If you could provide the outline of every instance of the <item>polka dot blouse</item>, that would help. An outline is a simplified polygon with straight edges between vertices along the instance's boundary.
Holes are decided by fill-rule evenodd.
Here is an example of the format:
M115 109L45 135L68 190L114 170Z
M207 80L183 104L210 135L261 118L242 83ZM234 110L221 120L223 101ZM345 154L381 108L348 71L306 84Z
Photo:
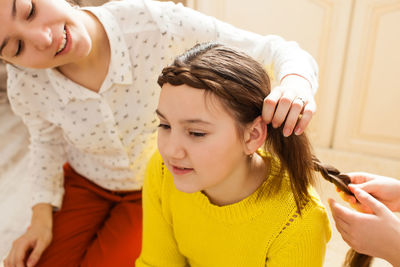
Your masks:
M63 194L63 173L62 166L66 161L79 173L104 188L115 191L136 190L142 187L146 163L156 147L156 134L158 122L155 115L160 89L156 82L161 69L172 62L174 57L199 42L214 40L242 49L265 65L274 65L275 76L279 81L285 74L296 73L308 79L316 90L317 84L317 67L311 56L302 50L293 42L287 42L277 36L262 36L241 30L178 4L141 0L114 1L100 7L85 8L96 16L104 26L110 42L111 56L109 71L99 91L93 92L68 79L54 69L34 69L18 68L8 65L8 86L10 102L15 113L22 117L30 132L30 173L33 184L34 195L32 205L43 202L52 204L56 208L60 207Z

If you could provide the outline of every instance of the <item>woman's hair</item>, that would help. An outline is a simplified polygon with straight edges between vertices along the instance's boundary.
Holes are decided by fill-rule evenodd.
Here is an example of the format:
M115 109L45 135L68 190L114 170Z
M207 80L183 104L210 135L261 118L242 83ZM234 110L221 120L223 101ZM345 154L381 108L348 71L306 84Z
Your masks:
M271 90L269 77L263 67L248 55L218 43L204 43L197 45L176 58L170 66L164 68L157 82L161 86L166 83L176 86L184 84L194 88L202 89L218 98L226 109L237 122L239 131L262 114L264 100ZM313 171L319 171L325 179L334 183L343 190L348 190L347 185L350 181L349 177L342 174L335 168L321 163L312 153L311 145L306 134L284 137L282 133L282 126L274 129L270 123L267 127L268 132L264 148L280 160L283 169L289 173L291 187L298 211L301 215L301 208L311 199L307 189L313 182ZM272 190L278 190L282 180L272 181Z

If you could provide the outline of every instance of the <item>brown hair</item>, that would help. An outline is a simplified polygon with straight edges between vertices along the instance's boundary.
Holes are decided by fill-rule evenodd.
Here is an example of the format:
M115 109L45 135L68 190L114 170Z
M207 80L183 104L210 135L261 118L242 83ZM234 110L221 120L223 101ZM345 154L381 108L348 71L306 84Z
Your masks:
M248 124L261 115L264 98L271 92L269 76L259 63L247 55L224 45L216 43L204 43L197 45L176 58L170 66L164 68L158 79L158 84L161 86L166 83L177 86L183 84L209 92L216 96L239 123L239 127ZM312 153L311 145L306 134L283 137L281 127L274 129L270 123L267 127L268 132L264 148L279 158L283 169L289 173L291 187L299 214L302 208L310 199L308 188L313 181L313 171L320 171L323 177L349 193L347 185L350 181L349 177L340 173L337 169L331 166L322 164ZM279 189L280 179L272 182L274 189Z

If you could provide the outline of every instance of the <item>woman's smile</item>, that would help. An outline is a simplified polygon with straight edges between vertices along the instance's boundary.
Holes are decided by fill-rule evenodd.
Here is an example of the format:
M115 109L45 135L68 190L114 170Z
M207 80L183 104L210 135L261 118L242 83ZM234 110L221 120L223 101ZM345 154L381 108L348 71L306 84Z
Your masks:
M67 27L65 25L64 27L63 34L61 42L58 49L56 53L56 56L60 55L65 54L70 50L71 46L71 38L70 33Z

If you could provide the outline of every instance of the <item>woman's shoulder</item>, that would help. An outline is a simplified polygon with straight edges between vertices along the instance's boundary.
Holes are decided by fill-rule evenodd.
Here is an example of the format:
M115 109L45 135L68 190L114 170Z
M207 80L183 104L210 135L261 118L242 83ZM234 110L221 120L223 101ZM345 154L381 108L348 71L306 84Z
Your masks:
M33 100L39 96L39 91L43 88L48 88L48 84L45 82L49 83L47 75L46 70L40 69L34 69L24 68L17 66L7 64L7 85L8 95L12 103L15 97L21 102L27 102L23 99L28 99Z

